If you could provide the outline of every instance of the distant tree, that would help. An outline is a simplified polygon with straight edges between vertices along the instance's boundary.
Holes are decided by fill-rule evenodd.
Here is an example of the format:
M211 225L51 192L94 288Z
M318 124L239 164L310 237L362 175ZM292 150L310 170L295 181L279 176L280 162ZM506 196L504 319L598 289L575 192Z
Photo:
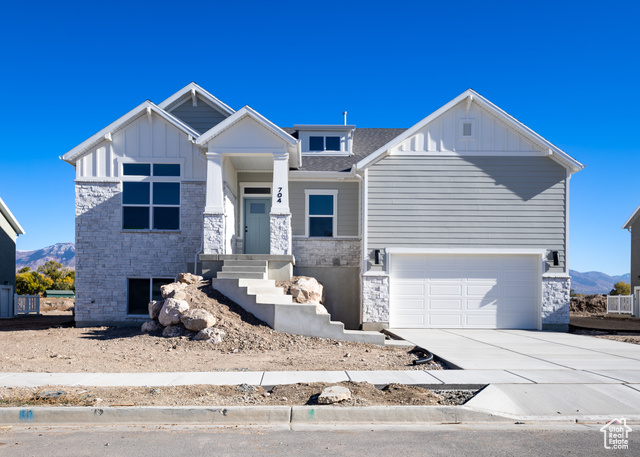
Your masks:
M621 281L621 282L614 284L614 288L609 292L609 295L631 295L631 293L630 284Z
M46 290L75 290L75 271L64 267L62 264L54 261L49 261L37 268L37 271L33 271L28 267L21 268L16 275L16 293L23 295L34 295L42 293Z

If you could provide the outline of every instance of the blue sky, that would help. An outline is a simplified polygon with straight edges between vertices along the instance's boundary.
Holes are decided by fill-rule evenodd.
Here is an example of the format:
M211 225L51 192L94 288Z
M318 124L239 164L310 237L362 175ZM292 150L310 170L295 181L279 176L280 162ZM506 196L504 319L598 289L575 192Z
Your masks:
M618 274L629 272L629 233L620 228L640 202L640 163L638 94L636 88L640 75L637 1L572 1L398 2L356 1L254 2L236 2L10 2L0 16L2 107L0 111L0 194L27 232L18 239L18 249L29 250L74 239L74 170L57 158L146 99L158 103L193 80L235 109L248 104L279 125L288 127L296 123L342 123L341 111L349 112L349 122L361 127L409 127L468 88L472 88L587 166L571 179L570 269Z

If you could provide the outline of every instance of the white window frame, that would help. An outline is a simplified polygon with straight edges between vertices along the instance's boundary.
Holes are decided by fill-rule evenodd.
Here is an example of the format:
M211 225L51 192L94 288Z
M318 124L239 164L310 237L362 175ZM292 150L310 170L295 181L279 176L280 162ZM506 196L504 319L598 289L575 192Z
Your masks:
M337 238L338 236L337 232L338 222L338 189L305 189L305 237L317 239L328 238ZM333 215L310 215L309 210L310 206L309 201L309 197L312 195L329 195L333 196ZM332 232L332 237L310 237L310 231L309 229L311 217L333 217Z
M121 230L127 232L168 232L177 233L181 231L182 221L181 209L182 201L181 195L182 185L181 181L184 171L184 163L180 160L170 161L152 161L146 162L128 160L119 162L119 171L123 185L122 192L124 198L124 182L148 182L150 193L148 204L129 204L121 203ZM177 205L157 204L153 203L153 183L175 183L179 184L179 201ZM145 207L149 208L149 215L148 228L142 229L126 229L123 227L124 219L124 207ZM154 207L160 208L164 207L169 208L178 208L179 212L179 223L177 229L153 229L153 221ZM171 164L180 166L180 176L153 176L153 169L155 164ZM144 165L149 164L151 176L135 175L124 175L123 169L125 164L139 164Z
M301 152L303 156L349 156L351 152L351 140L349 132L339 131L316 131L311 130L307 131L302 131L299 133L301 144ZM310 137L323 137L324 145L324 149L321 151L310 151ZM336 137L340 138L340 150L334 151L330 151L326 150L326 137Z
M130 282L129 281L130 279L147 280L149 283L149 303L152 299L153 289L153 279L165 279L175 281L175 276L174 278L166 277L146 277L132 276L128 276L127 281L126 290L127 288L126 297L126 316L130 318L137 318L141 316L148 317L148 313L138 314L133 314L129 313Z

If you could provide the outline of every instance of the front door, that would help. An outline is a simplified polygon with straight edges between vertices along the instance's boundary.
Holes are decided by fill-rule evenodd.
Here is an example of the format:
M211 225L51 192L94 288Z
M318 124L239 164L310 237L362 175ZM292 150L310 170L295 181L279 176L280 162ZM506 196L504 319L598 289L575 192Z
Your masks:
M271 198L244 198L244 253L249 254L270 254L270 216L269 212L271 204Z

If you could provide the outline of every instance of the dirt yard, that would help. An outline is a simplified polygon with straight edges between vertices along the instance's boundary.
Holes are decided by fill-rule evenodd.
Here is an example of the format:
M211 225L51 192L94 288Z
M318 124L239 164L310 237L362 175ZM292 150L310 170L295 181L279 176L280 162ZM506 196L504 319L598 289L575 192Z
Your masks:
M339 385L349 388L352 398L335 404L339 406L408 405L461 405L474 395L475 391L466 390L434 392L420 387L391 384L380 390L368 383L342 382L338 384L316 383L306 383L276 386L269 392L261 387L247 385L227 386L198 385L190 386L156 387L134 387L114 388L51 386L43 389L29 388L0 388L0 407L13 406L203 406L264 405L268 406L285 405L318 405L317 397L326 386Z
M609 315L606 314L606 296L602 295L586 295L588 296L572 297L571 302L570 330L572 333L606 339L635 344L640 344L640 319L627 316Z
M275 331L212 289L207 283L190 286L190 308L206 308L219 320L214 326L226 332L223 342L215 344L192 340L189 334L171 339L142 333L139 328L115 328L109 327L75 328L64 323L72 320L71 311L61 311L55 307L41 316L26 316L16 319L0 321L0 372L168 372L203 371L299 371L334 370L409 370L442 369L442 365L436 362L415 366L411 363L419 357L409 352L410 348L398 348L299 336Z

